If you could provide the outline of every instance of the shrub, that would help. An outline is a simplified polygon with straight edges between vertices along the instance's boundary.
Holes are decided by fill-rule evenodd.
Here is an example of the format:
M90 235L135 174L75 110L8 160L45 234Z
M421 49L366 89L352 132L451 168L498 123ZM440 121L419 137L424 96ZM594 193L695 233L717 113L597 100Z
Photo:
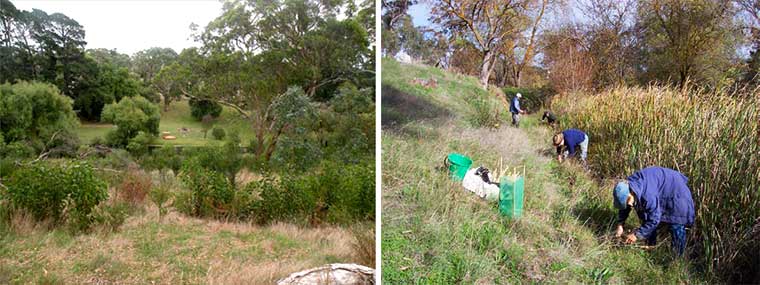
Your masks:
M157 207L159 211L159 220L164 217L168 211L166 204L171 198L172 194L169 187L162 185L154 188L149 192L149 196L151 200Z
M265 224L275 221L299 222L303 223L308 220L313 224L331 223L336 224L352 224L359 220L374 220L374 166L366 165L350 165L328 162L321 165L322 170L305 175L301 174L285 176L278 182L268 178L250 183L246 186L245 191L259 197L252 202L255 214L254 221L260 224Z
M191 159L183 167L180 176L180 178L190 193L190 207L184 208L189 211L187 214L200 217L223 217L228 213L234 194L234 188L221 173L203 168L196 159Z
M127 97L123 98L117 103L107 105L103 110L102 116L102 121L115 124L117 128L109 132L106 138L109 145L120 147L128 145L131 139L137 136L141 132L156 136L158 133L160 118L159 108L145 98L137 96L138 97Z
M92 216L93 223L101 227L105 232L113 232L118 231L119 227L124 224L129 214L131 205L125 202L119 202L109 205L104 203L94 209Z
M307 177L297 179L284 179L279 183L273 179L267 178L249 183L246 187L244 191L258 197L258 199L254 200L252 205L255 214L254 221L259 224L268 224L275 221L284 221L304 224L310 217L316 208L313 193L312 180Z
M139 156L148 153L150 145L154 142L155 136L149 134L141 131L136 136L130 139L128 144L127 149L133 154Z
M468 113L466 113L466 120L474 127L495 127L501 122L502 110L495 101L476 95L467 97L466 101L470 109Z
M122 179L122 182L116 187L117 193L117 198L133 206L139 205L144 201L146 196L152 187L152 180L150 176L135 166L131 166Z
M543 107L551 94L555 94L550 90L546 89L526 88L508 87L503 88L503 92L506 96L507 102L511 102L511 100L517 93L521 93L522 97L520 101L521 108L529 112L533 112Z
M73 110L71 99L61 94L57 88L51 84L34 82L21 82L13 84L0 84L0 123L0 131L3 135L4 142L10 144L17 142L33 148L33 153L40 153L44 148L52 149L64 144L75 144L66 148L76 150L78 142L74 133L79 123Z
M213 101L207 100L190 99L189 103L191 110L191 114L196 120L201 121L204 116L209 115L215 118L219 117L223 109L221 105Z
M696 212L695 226L688 242L707 272L715 272L719 275L748 274L758 270L754 248L760 247L760 241L748 234L757 229L757 218L760 214L760 166L760 126L756 123L760 113L758 97L742 98L736 94L726 94L721 91L712 91L653 87L646 89L621 87L593 96L578 95L558 97L551 103L562 112L568 123L590 134L590 163L595 173L602 177L624 177L644 166L657 165L678 170L688 177Z
M224 129L220 127L214 127L212 130L212 135L214 139L219 140L223 140L225 137L226 133Z
M168 169L172 170L174 174L178 173L182 165L182 156L177 150L174 146L169 145L165 145L160 148L156 150L149 156L143 157L142 164L146 169L153 169L161 171Z
M90 214L99 203L107 198L106 183L95 176L92 169L87 163L79 162L69 162L58 165L51 163L39 163L24 167L14 172L7 185L7 194L13 206L30 212L38 220L50 219L55 222L67 221L73 225L75 229L82 230L88 228L92 221Z

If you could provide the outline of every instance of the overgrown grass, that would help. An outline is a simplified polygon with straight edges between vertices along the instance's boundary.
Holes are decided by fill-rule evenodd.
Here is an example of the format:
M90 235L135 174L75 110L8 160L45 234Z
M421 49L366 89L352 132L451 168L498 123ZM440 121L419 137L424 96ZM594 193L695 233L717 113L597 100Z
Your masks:
M352 248L354 240L352 232L345 228L335 227L303 228L288 224L275 224L264 228L240 223L230 223L190 218L171 212L160 223L155 209L149 209L146 213L130 217L119 232L101 232L83 235L73 235L63 230L34 229L21 233L0 228L0 283L23 284L33 283L60 284L106 283L135 284L142 283L173 284L183 283L200 284L269 284L294 272L334 262L345 263L361 262L365 259Z
M452 116L409 120L401 125L384 125L382 137L383 200L382 263L384 284L448 284L452 283L505 284L538 282L575 283L621 283L666 284L683 282L700 283L700 278L687 263L670 261L668 243L661 240L661 246L650 252L634 247L620 246L610 238L611 224L616 215L608 198L607 183L600 186L574 164L559 165L551 159L550 130L538 124L538 115L525 116L521 129L502 127L496 130L472 128L462 122L468 108L463 101L445 96L438 90L404 92L408 76L426 72L437 79L439 86L458 86L461 76L440 73L434 68L399 64L391 61L390 76L384 60L383 85L402 93L395 95L419 98L435 103ZM512 221L499 215L496 203L482 200L464 190L460 183L451 181L445 170L441 169L443 158L448 152L460 152L474 159L474 166L481 165L494 169L502 157L505 165L526 168L525 211L521 219ZM404 107L393 103L387 105L384 97L383 112L395 112ZM463 82L476 81L467 77ZM456 96L467 97L467 92Z
M164 112L163 105L161 107L161 119L159 127L159 132L167 131L178 138L175 140L164 140L160 138L155 140L155 144L161 144L191 146L200 146L219 143L214 140L210 128L205 139L201 122L194 119L191 114L189 105L187 100L182 100L171 104L169 111ZM216 119L213 126L224 128L226 132L237 131L239 134L243 143L248 144L253 137L253 133L250 123L239 115L236 111L228 107L224 107L220 117ZM105 136L114 126L110 124L87 122L83 122L77 132L78 136L83 143L89 143L96 138L105 138ZM177 130L181 128L187 128L191 131L184 135Z
M696 213L695 226L689 236L691 255L702 265L705 272L713 272L731 282L756 282L760 281L760 223L760 142L760 104L756 90L750 98L743 98L720 91L710 93L700 89L679 90L666 87L651 87L647 88L617 88L592 96L573 94L554 99L553 106L562 112L567 124L591 133L590 162L595 172L602 177L624 177L641 168L651 165L658 165L679 170L688 177L695 203Z

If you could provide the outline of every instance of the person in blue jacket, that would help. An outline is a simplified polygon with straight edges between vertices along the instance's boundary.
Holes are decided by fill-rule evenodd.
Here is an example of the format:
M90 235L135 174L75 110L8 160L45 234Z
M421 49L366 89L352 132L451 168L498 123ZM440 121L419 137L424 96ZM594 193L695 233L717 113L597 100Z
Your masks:
M580 147L580 158L584 165L586 164L588 146L589 138L587 134L577 129L568 129L554 135L553 139L553 143L557 151L557 158L560 163L569 156L575 156Z
M520 107L519 99L523 96L519 93L517 93L513 98L511 101L510 108L510 112L512 115L512 123L515 127L519 127L519 119L520 121L519 114L526 112Z
M631 244L641 239L645 239L648 245L652 246L656 244L658 225L667 225L670 230L673 248L680 257L683 253L686 246L685 227L693 225L695 217L694 204L690 190L687 184L688 178L678 171L663 167L651 166L635 172L624 181L618 183L613 190L614 206L619 210L616 231L616 237L622 237L624 224L630 213L631 209L635 210L641 223L640 227L629 234L625 236L625 243Z

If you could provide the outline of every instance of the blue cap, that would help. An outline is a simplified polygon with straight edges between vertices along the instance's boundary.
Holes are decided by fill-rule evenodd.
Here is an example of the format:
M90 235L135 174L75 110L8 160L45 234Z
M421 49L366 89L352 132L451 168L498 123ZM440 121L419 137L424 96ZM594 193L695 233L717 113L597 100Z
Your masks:
M626 182L619 182L615 187L613 191L614 205L617 209L623 209L627 208L626 201L630 192L628 183Z

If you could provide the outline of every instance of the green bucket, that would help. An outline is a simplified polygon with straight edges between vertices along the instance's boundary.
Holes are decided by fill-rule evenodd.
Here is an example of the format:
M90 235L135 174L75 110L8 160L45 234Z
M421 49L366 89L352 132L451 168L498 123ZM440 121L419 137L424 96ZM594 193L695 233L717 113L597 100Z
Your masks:
M506 216L510 218L518 218L522 215L524 196L524 179L522 176L518 176L514 181L508 178L501 179L500 184L499 210L502 216Z
M456 181L462 181L466 173L469 169L472 163L472 160L466 156L456 153L450 153L446 158L445 163L448 167L451 177Z

